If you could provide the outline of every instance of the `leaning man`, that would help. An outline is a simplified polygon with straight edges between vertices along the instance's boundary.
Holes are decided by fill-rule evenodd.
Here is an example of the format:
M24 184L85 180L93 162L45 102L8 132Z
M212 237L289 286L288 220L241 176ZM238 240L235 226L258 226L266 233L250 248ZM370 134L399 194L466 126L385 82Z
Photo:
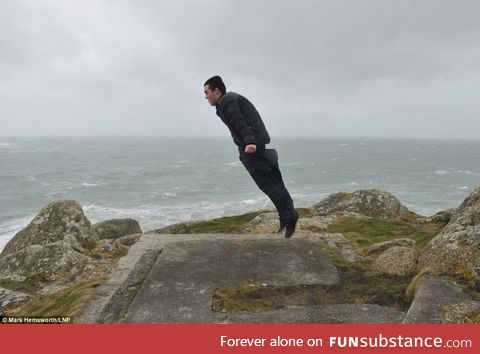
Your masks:
M270 143L270 137L258 112L252 103L245 97L234 92L227 92L221 76L214 76L206 81L204 85L205 97L211 105L216 107L216 113L230 130L234 143L239 147L239 158L257 185L270 199L277 209L280 223L279 233L285 228L285 238L290 238L294 234L298 218L298 214L294 208L293 201L284 184L278 163L278 157L275 149L266 149L266 144Z

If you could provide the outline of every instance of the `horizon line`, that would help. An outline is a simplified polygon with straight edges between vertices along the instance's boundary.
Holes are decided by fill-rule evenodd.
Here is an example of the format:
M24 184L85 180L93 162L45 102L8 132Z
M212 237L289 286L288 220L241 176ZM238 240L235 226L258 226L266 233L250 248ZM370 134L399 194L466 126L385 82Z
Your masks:
M127 135L123 134L89 134L71 135L67 134L63 135L53 134L44 134L40 135L0 135L0 139L23 138L219 138L228 140L232 138L230 136L216 135L177 135L173 134L167 135L156 135L134 134ZM480 138L468 137L447 137L425 136L335 136L313 135L276 135L272 140L279 138L282 139L314 139L375 139L386 140L390 139L413 140L463 140L478 141Z

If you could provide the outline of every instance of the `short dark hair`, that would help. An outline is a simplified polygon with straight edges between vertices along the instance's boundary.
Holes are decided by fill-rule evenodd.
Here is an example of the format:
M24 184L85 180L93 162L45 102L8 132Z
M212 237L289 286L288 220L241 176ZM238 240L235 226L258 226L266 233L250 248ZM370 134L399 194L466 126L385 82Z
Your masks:
M204 86L208 85L211 91L215 90L217 87L224 95L226 92L226 88L224 83L221 77L217 75L212 77L205 82Z

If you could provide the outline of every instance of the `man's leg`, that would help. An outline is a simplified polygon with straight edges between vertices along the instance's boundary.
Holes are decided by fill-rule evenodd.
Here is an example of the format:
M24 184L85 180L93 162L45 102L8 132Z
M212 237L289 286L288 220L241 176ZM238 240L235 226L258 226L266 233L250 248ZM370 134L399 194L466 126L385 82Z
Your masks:
M294 208L293 203L293 201L289 193L284 184L281 172L278 166L273 168L273 172L276 179L281 187L285 192L285 198L282 202L282 203L287 211L286 214L291 214L293 215Z
M251 176L259 188L268 196L275 206L278 212L281 226L287 226L286 238L289 238L293 234L298 216L298 215L294 208L293 201L283 182L280 170L279 170L278 166L272 166L263 156L256 154L248 154L240 153L240 159Z
M279 232L286 226L286 231L285 235L288 239L292 236L295 231L297 221L299 216L294 207L293 201L284 184L280 170L278 166L273 168L274 175L279 183L285 191L285 198L281 201L282 207L285 210L284 215L284 220L280 219L280 227Z

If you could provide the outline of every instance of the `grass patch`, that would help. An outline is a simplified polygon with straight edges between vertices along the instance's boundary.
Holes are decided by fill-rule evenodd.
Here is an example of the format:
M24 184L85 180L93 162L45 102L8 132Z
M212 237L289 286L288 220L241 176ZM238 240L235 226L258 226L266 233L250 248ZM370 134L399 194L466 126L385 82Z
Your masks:
M17 281L9 279L0 279L0 287L2 287L13 291L20 292L32 295L36 293L40 288L41 283L45 280L40 274L36 274L32 275L28 275L24 281Z
M406 289L405 294L408 298L413 300L419 289L420 289L421 283L426 276L433 274L433 272L431 268L427 267L419 273L415 275L411 282Z
M311 209L307 208L295 208L295 209L298 213L300 218L311 218L317 215L313 213Z
M262 210L260 211L252 212L240 215L223 217L209 220L171 225L159 230L153 230L160 233L180 234L203 233L242 233L245 225L259 215L268 212L277 212L273 210ZM302 218L310 218L314 216L313 212L308 208L296 208L297 211Z
M275 307L274 302L275 292L278 288L269 287L265 287L255 284L245 284L239 287L218 288L213 291L212 310L217 312L224 311L230 312L249 311L255 311L267 309Z
M212 300L212 310L220 312L260 311L262 310L277 309L287 306L327 305L349 303L365 303L376 304L396 308L402 311L407 311L411 302L404 293L413 276L393 276L372 272L370 261L347 262L335 254L332 250L328 250L339 273L340 282L333 285L307 285L285 286L264 286L260 284L245 284L238 287L218 288L214 290Z
M205 221L201 221L188 224L183 224L183 227L173 230L177 233L237 233L241 232L242 228L245 224L249 222L264 211L258 211L260 212L255 212L234 216L223 217Z
M6 311L8 316L74 316L85 306L95 293L95 288L106 281L107 276L100 276L86 281L75 284L67 288L48 294L35 295L31 301L17 308Z
M181 234L200 233L241 233L243 226L265 211L258 211L239 215L223 217L210 220L186 223L183 223L172 225L160 230L163 233Z
M413 221L390 219L360 218L351 217L344 217L330 224L327 228L328 232L337 233L342 233L352 244L359 254L365 254L366 249L371 245L380 242L392 240L398 238L409 238L416 241L418 246L423 247L444 227L444 223L435 222L419 224Z

